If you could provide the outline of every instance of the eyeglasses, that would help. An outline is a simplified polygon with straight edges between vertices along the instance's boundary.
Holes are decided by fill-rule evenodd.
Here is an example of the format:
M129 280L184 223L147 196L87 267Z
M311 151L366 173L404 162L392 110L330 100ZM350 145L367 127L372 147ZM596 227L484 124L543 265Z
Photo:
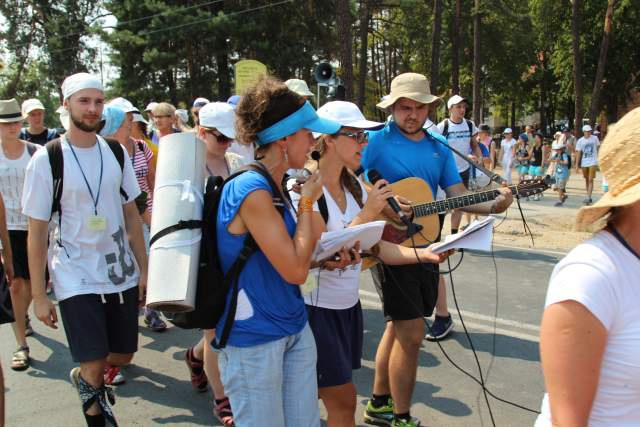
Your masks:
M335 134L352 138L356 141L356 143L360 145L365 143L368 142L368 133L367 133L363 131L358 131L360 132L339 132Z
M225 144L231 141L232 141L232 139L220 133L216 133L214 130L210 129L204 129L205 133L207 133L213 136L217 139L217 142L221 144Z
M171 118L174 116L170 115L155 115L152 117L157 118Z

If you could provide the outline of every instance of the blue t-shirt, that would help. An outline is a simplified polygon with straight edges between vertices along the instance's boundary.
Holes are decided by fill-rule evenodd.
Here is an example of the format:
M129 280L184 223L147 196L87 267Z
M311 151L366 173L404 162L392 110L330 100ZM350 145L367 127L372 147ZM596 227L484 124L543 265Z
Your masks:
M438 186L444 189L462 182L456 166L452 152L436 140L436 138L446 143L446 139L440 134L427 130L424 138L419 141L414 141L407 138L401 133L394 122L389 122L383 129L369 132L368 144L365 148L362 159L362 166L365 170L376 169L384 179L391 183L410 177L417 177L426 181L435 196Z
M569 155L563 151L561 154L553 153L550 157L550 161L558 160L558 162L554 171L554 177L558 180L568 180L569 176L568 164L561 164L560 161L569 161Z
M300 332L307 322L306 310L299 286L286 282L268 260L262 251L258 250L252 254L240 274L238 285L239 294L235 320L228 339L229 346L248 347L270 342ZM249 194L257 190L266 190L272 195L271 187L265 178L257 172L248 171L228 182L222 190L216 226L218 251L223 272L227 272L239 254L247 234L233 235L228 232L227 228L238 212L241 205ZM295 233L296 222L290 211L285 209L284 222L288 232L291 236ZM229 306L230 292L225 311L216 329L222 331Z

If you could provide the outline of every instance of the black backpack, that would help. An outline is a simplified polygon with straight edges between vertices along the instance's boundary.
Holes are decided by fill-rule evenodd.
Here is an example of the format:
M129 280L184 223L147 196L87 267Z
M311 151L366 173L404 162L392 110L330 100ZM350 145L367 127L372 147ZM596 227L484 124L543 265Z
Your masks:
M449 131L448 133L449 123L449 119L445 119L444 127L442 133L442 135L446 138L447 138ZM464 119L466 122L468 126L470 137L470 139L473 135L473 126L472 122L466 119Z
M252 254L259 249L253 237L248 233L245 239L242 250L230 268L227 274L224 273L220 263L217 245L216 223L218 209L223 188L231 180L249 170L256 171L266 178L272 188L274 205L284 218L285 204L281 197L282 189L277 186L268 171L258 162L248 165L231 175L225 181L220 177L208 177L205 190L202 220L184 220L158 231L150 240L150 247L162 237L175 231L186 229L201 228L203 237L200 242L200 260L196 287L195 307L193 311L177 313L163 313L176 326L185 329L214 329L224 312L229 291L232 291L229 311L226 316L223 331L217 331L215 344L216 348L224 348L228 339L235 317L238 292L238 281L241 271Z
M59 137L45 144L52 173L53 191L53 197L51 211L51 217L57 211L59 215L58 221L60 230L58 235L61 235L61 216L62 218L61 201L63 188L64 170L64 162L61 141ZM113 153L118 163L123 175L124 163L124 153L123 148L117 140L109 139L104 139ZM120 194L128 201L128 196L121 185ZM60 240L56 244L64 248Z

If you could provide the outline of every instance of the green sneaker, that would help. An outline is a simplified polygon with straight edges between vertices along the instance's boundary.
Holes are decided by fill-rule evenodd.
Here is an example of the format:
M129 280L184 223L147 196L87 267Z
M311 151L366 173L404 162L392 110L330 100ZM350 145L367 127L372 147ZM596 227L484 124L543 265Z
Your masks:
M399 421L395 419L391 422L391 427L418 427L420 426L420 422L417 418L413 417L408 421L401 420Z
M393 401L390 397L387 404L377 408L373 406L371 398L368 401L365 410L364 415L364 419L365 423L372 425L379 426L391 426L394 419L393 410Z

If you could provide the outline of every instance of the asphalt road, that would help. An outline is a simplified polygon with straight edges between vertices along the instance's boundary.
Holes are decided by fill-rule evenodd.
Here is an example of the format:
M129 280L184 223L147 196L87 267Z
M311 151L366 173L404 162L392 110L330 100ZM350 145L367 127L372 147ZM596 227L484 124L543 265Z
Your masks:
M458 304L483 371L488 389L497 396L537 410L540 404L544 389L539 360L538 343L539 325L549 275L562 254L501 247L495 247L496 271L491 253L467 253L453 277ZM163 333L155 333L141 326L138 352L132 365L123 369L128 382L116 389L117 403L113 409L122 426L172 425L187 426L216 425L212 419L209 393L199 394L191 390L187 369L183 361L185 349L199 339L198 332L171 328ZM34 325L36 333L29 341L33 363L31 368L24 372L13 372L9 368L11 353L15 347L11 328L5 324L0 329L0 358L5 372L7 416L7 426L84 426L77 394L69 383L68 374L73 365L68 352L63 331L47 329L36 321ZM412 414L422 420L424 426L491 426L487 407L480 386L447 361L438 345L425 341L420 357L418 376L413 401ZM359 402L364 403L371 390L374 372L373 363L376 347L384 326L379 302L369 272L362 275L361 301L363 305L365 328L363 367L354 374ZM441 345L454 362L478 378L478 371L468 338L463 331L460 320L456 319L455 332ZM489 398L496 426L524 426L533 424L536 415ZM357 423L362 424L363 403L357 410ZM455 313L455 305L449 291L450 310Z

